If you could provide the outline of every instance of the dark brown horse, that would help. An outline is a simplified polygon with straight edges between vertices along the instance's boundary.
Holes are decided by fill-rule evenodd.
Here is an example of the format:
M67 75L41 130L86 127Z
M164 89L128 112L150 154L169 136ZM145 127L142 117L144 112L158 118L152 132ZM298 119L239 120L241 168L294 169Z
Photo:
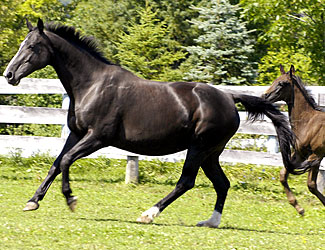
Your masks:
M265 94L265 98L272 102L281 101L285 101L288 107L290 123L293 130L296 136L296 149L293 154L291 164L294 170L292 172L296 174L301 174L309 170L307 184L310 192L317 196L320 201L325 205L325 198L317 188L316 181L321 161L325 155L325 112L320 109L312 97L305 88L300 78L296 76L294 66L291 66L290 71L286 73L281 64L280 68L281 74L272 84ZM289 173L287 168L283 168L280 173L280 180L283 186L290 204L295 207L299 214L304 215L304 209L300 207L287 182Z
M230 183L220 167L219 158L226 144L238 129L240 120L235 103L241 102L253 119L262 114L268 116L275 125L284 162L288 162L290 157L290 147L293 143L293 136L286 118L269 102L261 98L251 96L226 94L206 84L179 82L160 82L145 80L118 66L112 64L99 53L92 39L82 37L71 27L50 24L45 27L40 19L36 28L27 21L29 32L15 56L9 64L4 74L10 84L17 85L21 79L36 70L51 64L56 71L71 100L68 115L68 124L71 132L61 153L55 161L47 176L25 207L25 211L36 210L51 184L57 175L62 173L62 191L70 208L73 210L77 199L72 196L69 181L69 168L73 162L82 157L86 156L103 147L113 146L140 154L153 155L164 155L187 149L187 154L181 176L174 190L150 209L144 212L137 221L150 223L171 203L194 186L198 171L201 167L214 186L217 195L217 199L213 214L209 220L200 222L198 226L218 227Z

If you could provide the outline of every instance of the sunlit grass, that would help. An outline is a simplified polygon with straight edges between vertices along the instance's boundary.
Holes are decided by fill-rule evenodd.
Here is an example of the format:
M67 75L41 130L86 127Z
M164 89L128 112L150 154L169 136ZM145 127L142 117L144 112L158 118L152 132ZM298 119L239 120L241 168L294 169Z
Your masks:
M188 192L173 203L150 225L139 224L135 222L138 216L145 210L149 208L172 190L180 172L181 164L165 164L158 162L141 162L140 170L142 172L139 185L124 185L125 161L102 159L80 161L71 168L71 184L74 194L78 196L78 206L75 213L70 212L60 191L60 178L54 182L44 200L40 202L39 210L32 212L22 212L24 205L33 194L46 174L52 159L44 156L35 156L35 158L26 159L0 158L1 165L0 184L0 249L175 249L323 249L325 242L325 210L318 200L307 191L305 176L300 176L291 181L306 212L304 217L299 216L287 202L277 179L279 168L238 165L234 166L224 166L232 184L226 203L220 228L214 229L195 227L196 222L207 219L211 215L216 197L215 192L201 171L198 177L196 187ZM151 173L151 178L145 177L146 172ZM161 165L167 165L163 171Z

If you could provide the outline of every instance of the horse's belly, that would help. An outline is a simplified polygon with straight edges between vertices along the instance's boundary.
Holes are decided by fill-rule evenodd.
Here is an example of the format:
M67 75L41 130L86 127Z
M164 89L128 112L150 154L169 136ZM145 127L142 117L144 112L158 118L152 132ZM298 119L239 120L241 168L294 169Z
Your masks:
M118 141L115 142L113 146L135 153L139 154L156 156L157 155L163 155L175 153L183 150L187 149L190 142L191 137L191 133L187 133L183 132L173 133L169 134L159 133L152 134L151 136L136 136L123 138L120 137Z
M181 145L175 146L175 145L163 147L164 146L157 145L149 146L141 144L128 144L130 145L119 146L118 148L131 152L138 154L152 156L158 156L172 154L187 149L187 146L179 146Z

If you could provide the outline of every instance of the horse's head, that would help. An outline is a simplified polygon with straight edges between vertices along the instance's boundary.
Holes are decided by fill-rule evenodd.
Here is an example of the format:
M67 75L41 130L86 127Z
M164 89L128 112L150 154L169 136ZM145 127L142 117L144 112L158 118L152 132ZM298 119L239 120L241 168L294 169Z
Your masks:
M274 80L272 84L268 90L266 91L264 95L263 95L265 99L272 102L281 101L289 102L292 100L293 90L293 81L292 81L295 70L294 66L292 65L289 72L285 72L282 65L280 65L281 76Z
M40 18L38 21L37 27L33 27L27 19L27 25L29 32L21 44L19 49L15 56L11 60L4 73L5 78L7 79L8 83L14 85L18 85L21 79L26 76L37 70L42 68L49 64L52 48L50 41L44 32L44 26L43 22Z

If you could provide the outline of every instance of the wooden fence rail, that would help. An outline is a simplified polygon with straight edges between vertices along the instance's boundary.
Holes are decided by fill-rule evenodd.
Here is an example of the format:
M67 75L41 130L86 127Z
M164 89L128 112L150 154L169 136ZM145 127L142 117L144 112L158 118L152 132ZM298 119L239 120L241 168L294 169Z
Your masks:
M262 145L267 148L267 152L226 149L219 159L224 162L237 163L264 164L276 166L281 166L282 162L280 154L277 149L277 142L275 138L276 133L272 124L268 119L263 120L253 123L246 122L246 112L240 112L241 125L237 133L265 135L266 137ZM67 99L64 99L62 108L29 107L19 106L0 105L0 123L11 124L26 124L54 124L65 125L67 118ZM0 154L6 154L18 150L26 157L33 154L47 152L53 155L59 155L65 141L66 133L60 138L29 136L16 136L0 135ZM18 86L12 86L7 83L4 77L0 77L0 94L6 95L15 94L63 94L66 98L66 93L59 80L55 79L23 79ZM110 147L99 150L88 157L93 157L104 156L110 158L127 158L133 161L131 165L138 160L145 160L158 159L164 161L179 161L185 158L185 151L170 155L155 157L137 155L117 148ZM225 92L242 93L258 96L262 95L268 87L266 86L215 86ZM309 88L317 101L320 105L324 106L325 87L318 86ZM242 140L239 144L252 144L257 143L247 140ZM232 140L229 145L237 144L239 142Z

